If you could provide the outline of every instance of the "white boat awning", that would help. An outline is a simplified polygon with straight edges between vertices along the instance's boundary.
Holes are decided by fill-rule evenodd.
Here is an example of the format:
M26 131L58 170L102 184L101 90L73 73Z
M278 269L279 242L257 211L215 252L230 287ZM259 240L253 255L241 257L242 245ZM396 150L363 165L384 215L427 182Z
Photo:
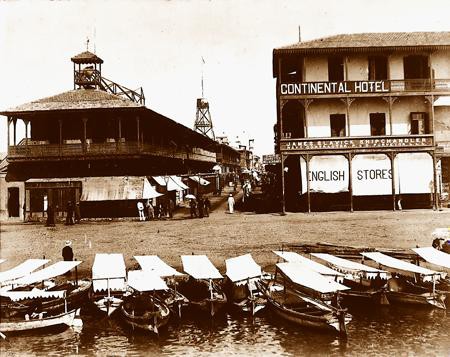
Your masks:
M49 262L49 260L43 259L28 259L26 261L11 269L6 271L0 272L0 283L2 284L8 281L20 278L26 275Z
M164 290L168 290L168 287L164 281L161 277L150 271L138 270L133 270L128 272L128 285L134 289L141 292L150 291Z
M414 251L424 259L428 262L445 268L450 269L450 254L440 251L432 247L423 247L421 248L413 248L412 250Z
M47 280L66 273L67 272L79 265L83 261L60 261L53 264L43 269L33 272L18 279L11 281L10 284L15 286L20 285L27 285Z
M312 255L329 263L336 269L347 273L364 272L367 278L373 279L379 275L381 279L387 279L387 272L382 270L378 269L365 265L345 259L334 256L330 254L322 253L311 253Z
M338 280L342 282L345 275L324 265L311 260L311 259L306 258L295 252L273 251L274 253L288 262L295 262L306 265L306 267L320 274L325 276L329 276L334 278L338 278Z
M389 268L396 272L400 271L405 275L410 275L419 274L424 276L424 281L433 280L433 276L440 277L442 273L412 264L389 256L379 252L363 252L362 255L377 262L383 266Z
M184 271L191 276L196 279L219 279L224 278L217 269L211 262L206 255L188 255L184 256L181 256Z
M26 299L49 298L60 298L58 299L64 298L66 290L58 291L48 291L35 288L30 291L1 291L0 294L1 296L10 298L13 301L18 301Z
M349 288L345 286L327 278L316 272L307 268L304 264L296 262L289 262L285 263L279 263L275 265L279 268L282 272L285 275L294 283L308 288L316 291L320 293L330 293L339 291L348 290Z
M181 273L167 264L156 255L150 255L148 256L133 256L138 262L142 270L152 272L161 277L180 276L185 275Z
M6 261L6 259L0 259L0 264Z
M206 186L210 184L210 182L208 180L204 179L199 176L195 175L197 176L189 176L190 179L198 183L203 186Z
M228 259L225 260L226 266L226 274L231 281L236 282L256 277L260 277L262 273L261 268L254 260L250 254L246 254L244 255Z
M450 96L441 96L434 102L434 106L450 106Z
M126 269L123 255L119 253L107 254L96 254L95 257L92 269L92 273L93 287L94 291L107 291L108 289L113 290L125 290Z

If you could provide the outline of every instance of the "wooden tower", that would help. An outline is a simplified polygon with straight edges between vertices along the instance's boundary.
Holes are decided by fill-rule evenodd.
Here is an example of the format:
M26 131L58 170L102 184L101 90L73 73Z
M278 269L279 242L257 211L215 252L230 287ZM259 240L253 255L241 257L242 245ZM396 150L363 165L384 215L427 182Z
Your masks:
M195 118L194 130L202 134L215 140L215 134L214 136L213 126L209 109L209 102L204 98L198 98L197 101L196 120Z

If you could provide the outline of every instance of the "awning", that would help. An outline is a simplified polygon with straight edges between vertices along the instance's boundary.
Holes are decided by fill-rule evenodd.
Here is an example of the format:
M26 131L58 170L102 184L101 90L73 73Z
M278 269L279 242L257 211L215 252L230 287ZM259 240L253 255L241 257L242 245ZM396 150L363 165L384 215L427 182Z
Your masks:
M149 256L133 256L138 262L141 267L143 271L149 271L154 273L158 276L163 277L176 276L180 276L184 275L164 262L159 257L155 255Z
M446 273L440 273L439 272L422 267L394 258L379 252L363 252L362 255L377 262L383 266L390 268L395 272L400 272L404 275L414 276L415 273L420 274L424 276L423 281L433 281L433 277L437 277L438 280L443 274L445 278Z
M225 260L226 266L226 274L231 281L235 282L257 277L261 277L261 268L254 260L250 254L243 255Z
M441 96L434 102L434 106L450 106L450 96Z
M150 185L150 183L147 178L145 178L144 183L142 198L145 199L155 198L161 196L162 194L156 191L155 187Z
M190 188L184 184L181 180L181 178L173 175L171 176L152 176L152 177L158 184L159 185L165 187L167 181L167 191L180 191Z
M337 257L329 254L323 253L311 253L312 255L329 263L336 269L342 272L349 273L353 273L364 272L365 276L370 279L374 279L378 276L382 279L387 279L387 272L382 270L377 269L372 267L355 262Z
M141 292L149 291L162 290L168 290L168 287L164 281L164 280L153 272L149 271L139 270L133 270L128 272L128 285L134 289Z
M201 185L205 186L210 184L210 182L205 179L204 179L199 176L189 176L190 179L200 184Z
M66 273L67 272L79 265L83 261L60 261L53 264L43 269L33 272L18 279L11 281L10 284L15 286L20 285L27 285L47 280Z
M211 262L206 255L188 255L186 256L181 256L183 267L185 272L191 276L196 279L219 279L223 278L217 269Z
M82 194L80 200L83 201L100 201L123 200L133 200L157 197L158 193L152 189L146 177L132 176L114 176L112 177L91 177L83 178L82 185Z
M48 263L50 260L40 259L28 259L28 260L11 269L6 271L0 272L0 283L4 284L3 283L11 280L20 278L28 274L38 268Z
M445 268L450 269L450 254L440 251L432 247L423 247L421 248L413 248L412 250L414 251L424 259L428 262Z
M180 178L182 177L176 176L170 176L173 181L179 186L180 186L180 188L184 190L189 189L189 187L183 183L182 179Z
M272 252L284 259L288 262L294 262L299 263L305 265L309 269L314 271L324 276L330 277L334 280L336 278L338 282L343 282L344 274L343 274L324 265L302 256L299 254L294 252L274 251Z
M66 291L50 291L42 290L34 287L31 291L1 291L0 294L3 297L7 297L14 301L18 301L26 299L49 298L58 298L60 299L64 297Z
M92 269L92 273L93 287L94 291L105 291L109 289L112 290L125 290L126 270L123 255L119 253L115 253L111 254L96 254L95 257Z
M296 262L289 262L287 263L279 263L275 265L279 268L282 272L285 275L294 283L308 288L316 291L320 293L328 293L346 290L350 289L345 286L327 278L316 272L307 268L304 264Z

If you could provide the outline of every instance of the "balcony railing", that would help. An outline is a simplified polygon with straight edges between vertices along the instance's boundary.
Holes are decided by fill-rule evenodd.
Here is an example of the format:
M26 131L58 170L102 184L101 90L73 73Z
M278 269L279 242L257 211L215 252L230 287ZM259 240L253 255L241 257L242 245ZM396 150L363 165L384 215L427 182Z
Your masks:
M146 143L139 145L139 142L106 142L104 143L87 143L84 145L80 143L75 144L69 143L60 145L56 144L35 144L9 146L8 155L8 160L32 160L61 159L91 157L111 157L136 155L151 156L156 156L170 158L187 159L199 161L214 162L216 161L215 153L193 148L192 151L184 151L180 149L165 147Z
M430 134L425 135L385 136L344 137L307 138L295 139L282 139L280 142L280 149L282 152L297 151L301 152L318 151L336 151L349 150L368 151L379 150L383 151L402 150L406 149L408 150L415 149L419 150L424 149L430 149L434 148L434 135Z
M365 94L409 92L450 92L450 79L406 79L402 80L367 80L353 81L331 82L308 82L280 83L279 92L282 96L310 96L331 95L336 94L340 95L359 94L357 95Z

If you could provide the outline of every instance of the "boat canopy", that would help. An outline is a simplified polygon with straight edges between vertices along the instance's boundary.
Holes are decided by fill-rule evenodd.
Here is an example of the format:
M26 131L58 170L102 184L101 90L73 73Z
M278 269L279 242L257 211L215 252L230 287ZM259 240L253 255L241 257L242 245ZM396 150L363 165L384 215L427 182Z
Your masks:
M246 254L244 255L228 259L225 260L226 266L226 274L231 281L236 282L248 279L257 277L261 277L262 272L260 267L254 260L250 254Z
M164 290L168 290L168 287L162 278L153 272L144 270L133 270L128 272L128 285L134 289L141 292L150 291Z
M330 277L333 279L337 279L338 282L343 282L344 274L343 274L324 265L316 262L301 255L295 252L273 251L274 253L288 262L294 262L298 263L303 264L309 269L319 273L324 276Z
M17 279L22 277L26 275L49 262L49 260L43 259L28 259L28 260L11 269L6 271L0 272L0 285L11 280Z
M6 261L6 259L0 259L0 264Z
M158 276L162 277L179 276L185 275L181 273L167 264L156 255L150 255L146 256L133 256L138 262L141 267L143 271L149 271L154 273Z
M423 276L423 281L432 281L438 279L444 274L444 278L446 273L439 273L439 272L422 267L394 258L379 252L363 252L362 255L377 262L383 266L387 267L394 272L398 272L400 271L402 275L406 275L413 276L417 273Z
M347 273L352 273L363 272L366 277L370 279L374 279L378 276L382 279L387 279L387 272L382 270L378 269L365 265L345 259L334 256L330 254L324 253L310 253L314 256L327 262L333 266L333 268L339 271Z
M198 183L203 186L206 186L210 184L211 183L207 180L197 175L193 176L189 176L190 179Z
M18 301L27 299L50 298L56 298L60 299L64 298L66 292L65 290L59 291L50 291L42 290L34 287L31 291L1 291L0 294L3 297L7 297L14 301Z
M181 256L184 271L191 276L196 279L219 279L224 278L217 269L211 262L206 255L188 255L184 256Z
M107 254L96 254L95 257L92 269L93 288L94 292L112 290L125 290L126 270L123 255L119 253Z
M33 272L18 279L11 281L10 284L15 286L22 285L27 285L47 280L66 273L67 272L79 265L83 261L60 261L43 269Z
M312 270L307 268L304 264L296 262L288 262L286 263L280 263L276 264L277 268L294 283L308 288L316 291L320 293L328 293L346 290L350 289L343 285L331 280Z
M450 254L440 251L432 247L423 247L421 248L413 248L412 250L428 262L445 268L450 269Z

